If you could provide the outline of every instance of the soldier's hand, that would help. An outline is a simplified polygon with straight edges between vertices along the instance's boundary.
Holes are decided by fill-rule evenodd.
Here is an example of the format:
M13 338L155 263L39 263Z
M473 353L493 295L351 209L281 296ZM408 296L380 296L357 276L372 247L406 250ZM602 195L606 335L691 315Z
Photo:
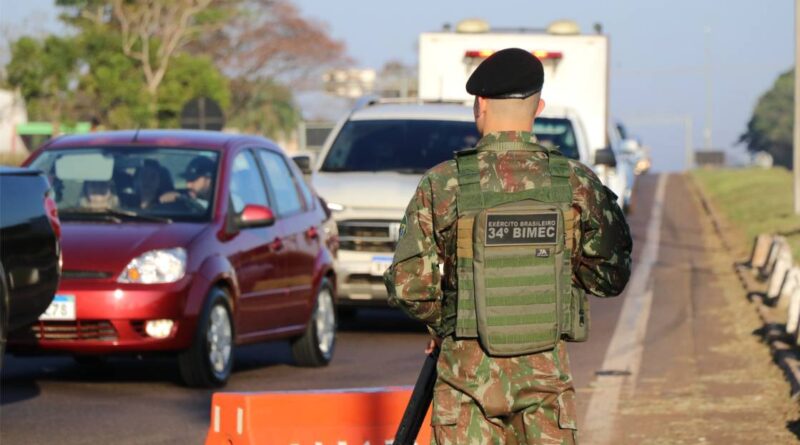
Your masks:
M429 342L425 350L425 354L430 355L436 348L441 347L442 339L439 337L432 337Z

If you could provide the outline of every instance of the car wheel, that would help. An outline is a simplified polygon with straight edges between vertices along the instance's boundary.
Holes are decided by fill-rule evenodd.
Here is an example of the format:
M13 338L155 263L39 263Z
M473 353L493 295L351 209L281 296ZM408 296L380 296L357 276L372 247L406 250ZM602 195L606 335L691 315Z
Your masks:
M9 290L7 284L5 272L1 262L0 265L0 370L2 370L3 359L7 340L8 326L8 320L10 304L9 298L10 300Z
M193 342L190 348L180 354L178 360L181 377L186 386L197 387L219 387L224 385L230 376L232 369L235 338L228 293L221 288L213 288L209 294L198 322Z
M327 365L332 358L335 346L336 332L336 312L333 301L333 290L327 279L323 279L319 288L311 318L303 335L292 341L292 351L295 362L298 366L318 367Z

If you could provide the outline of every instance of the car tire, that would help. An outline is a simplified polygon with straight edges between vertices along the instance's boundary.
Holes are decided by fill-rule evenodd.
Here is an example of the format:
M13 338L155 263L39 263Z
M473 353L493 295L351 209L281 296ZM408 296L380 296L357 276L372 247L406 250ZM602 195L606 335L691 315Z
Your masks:
M1 262L0 265L0 370L2 370L3 361L7 339L9 318L10 302L10 292L7 283L6 275Z
M335 347L336 333L336 311L334 305L333 289L328 280L324 277L320 284L311 316L303 335L292 340L291 347L294 360L298 366L309 367L317 367L326 366L332 359Z
M225 386L232 371L234 355L235 334L229 294L224 290L215 286L210 291L198 321L192 345L186 350L180 353L178 359L180 374L183 382L188 386L209 388Z

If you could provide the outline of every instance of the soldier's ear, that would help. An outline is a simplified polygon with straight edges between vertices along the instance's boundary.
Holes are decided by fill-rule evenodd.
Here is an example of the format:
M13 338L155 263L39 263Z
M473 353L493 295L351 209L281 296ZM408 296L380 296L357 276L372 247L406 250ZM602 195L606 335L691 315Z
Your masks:
M545 100L540 98L538 103L537 108L535 115L537 117L542 113L546 105Z
M488 101L486 98L482 97L477 97L477 104L478 116L485 114L488 106Z

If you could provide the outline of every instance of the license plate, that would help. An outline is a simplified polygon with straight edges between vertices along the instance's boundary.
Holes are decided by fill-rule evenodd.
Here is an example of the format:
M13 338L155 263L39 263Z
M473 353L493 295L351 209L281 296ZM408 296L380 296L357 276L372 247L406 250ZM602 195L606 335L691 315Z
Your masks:
M71 321L76 319L76 314L75 295L56 295L51 303L44 313L40 314L39 320L50 320Z
M373 256L371 266L371 272L370 270L372 276L382 276L392 263L393 258L390 256Z

